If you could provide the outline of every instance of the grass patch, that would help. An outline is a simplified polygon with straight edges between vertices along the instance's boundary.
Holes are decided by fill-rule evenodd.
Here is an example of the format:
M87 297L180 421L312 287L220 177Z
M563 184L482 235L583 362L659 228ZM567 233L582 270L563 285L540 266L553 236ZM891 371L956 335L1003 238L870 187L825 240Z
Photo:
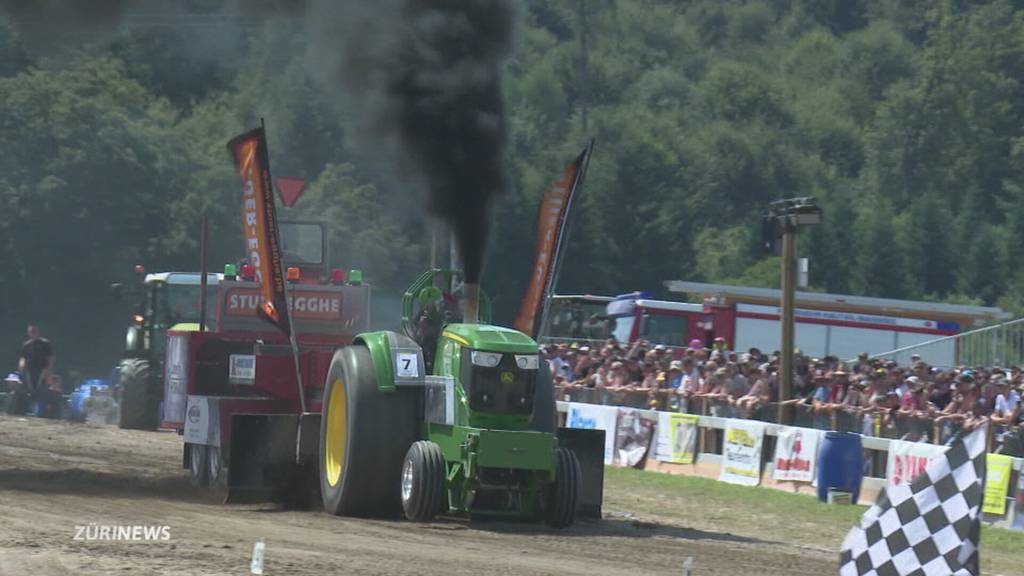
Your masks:
M806 494L796 494L770 488L738 486L703 477L674 475L636 470L605 467L605 490L606 506L661 516L674 516L694 527L702 528L701 521L707 521L718 529L796 544L810 544L838 552L842 540L849 529L858 524L866 508L861 506L839 506L825 504ZM1024 532L982 526L982 562L990 569L999 570L1008 565L1018 566L1024 548Z

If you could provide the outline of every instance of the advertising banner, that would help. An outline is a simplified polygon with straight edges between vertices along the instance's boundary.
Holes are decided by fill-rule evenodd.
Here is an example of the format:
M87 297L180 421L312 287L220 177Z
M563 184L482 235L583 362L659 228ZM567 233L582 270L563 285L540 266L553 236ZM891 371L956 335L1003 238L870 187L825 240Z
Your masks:
M1024 472L1018 474L1014 502L1014 514L1011 527L1016 530L1024 531Z
M698 415L663 412L658 412L658 420L656 430L657 440L656 444L655 459L659 461L680 464L691 464L695 461Z
M924 471L929 462L945 453L947 447L924 443L893 440L889 445L887 468L887 486L896 486L910 482L918 475Z
M243 183L242 214L242 227L244 234L246 258L255 269L256 281L260 284L258 312L285 333L290 335L290 322L286 307L285 284L273 192L270 179L268 150L264 129L261 127L232 139L227 145L234 159L236 171Z
M772 478L781 481L794 481L811 482L815 476L815 465L819 443L821 435L820 431L797 428L782 428L778 434L773 462Z
M537 336L543 310L551 293L557 269L557 263L566 224L574 195L583 179L593 142L578 155L573 162L566 166L561 177L542 198L537 212L535 255L530 280L514 322L514 328L533 337Z
M620 467L638 467L642 465L650 449L657 424L654 414L631 408L623 408L618 408L613 465Z
M342 320L343 298L341 293L296 289L291 290L288 301L293 318L309 319L331 321ZM261 300L260 291L256 288L229 288L226 293L222 313L228 316L257 316L259 304Z
M764 425L759 422L730 419L725 432L722 462L719 480L730 483L751 486L757 486L760 481L760 468L762 447L764 432Z
M605 441L604 462L607 466L612 464L615 447L615 440L618 416L618 407L598 405L571 403L567 415L566 426L570 428L593 429L605 430Z
M983 505L983 512L987 514L1005 515L1006 505L1012 468L1012 456L996 454L986 454L986 475L984 487L985 491Z

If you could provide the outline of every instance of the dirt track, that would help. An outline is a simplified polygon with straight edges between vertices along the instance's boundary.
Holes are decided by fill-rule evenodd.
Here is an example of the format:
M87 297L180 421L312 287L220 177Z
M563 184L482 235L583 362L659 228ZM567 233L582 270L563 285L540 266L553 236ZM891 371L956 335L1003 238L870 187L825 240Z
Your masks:
M180 465L180 438L173 434L124 431L113 428L0 416L0 576L28 574L33 576L110 574L247 575L252 545L259 537L266 540L265 574L309 575L342 574L467 574L557 574L562 575L681 574L685 557L695 556L694 575L816 575L835 572L834 553L700 529L700 520L691 514L638 519L628 510L606 508L604 521L580 523L566 532L553 532L538 526L498 523L471 524L457 518L421 525L399 521L370 521L333 517L321 512L285 511L270 505L224 506L209 495L192 490ZM77 524L170 526L169 541L81 541L74 538ZM611 484L605 493L626 502L632 497Z

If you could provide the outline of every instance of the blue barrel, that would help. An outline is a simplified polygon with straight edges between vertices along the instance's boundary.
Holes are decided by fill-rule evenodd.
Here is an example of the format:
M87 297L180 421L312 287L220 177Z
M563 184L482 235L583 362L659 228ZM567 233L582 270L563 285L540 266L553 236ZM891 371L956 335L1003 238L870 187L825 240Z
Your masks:
M819 452L817 461L818 497L820 501L825 502L830 489L852 493L851 499L853 503L857 502L863 475L863 454L861 438L859 434L843 432L827 432L824 436Z

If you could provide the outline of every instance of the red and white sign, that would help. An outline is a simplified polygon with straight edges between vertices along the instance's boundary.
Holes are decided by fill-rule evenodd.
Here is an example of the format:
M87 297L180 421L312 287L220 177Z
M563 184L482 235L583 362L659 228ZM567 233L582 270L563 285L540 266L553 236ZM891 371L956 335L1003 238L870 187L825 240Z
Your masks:
M306 180L292 177L278 177L276 180L276 186L279 197L285 207L292 207L306 189Z
M335 292L322 292L296 291L296 294L288 294L288 303L293 317L318 320L340 320L342 316L342 294ZM224 314L228 316L257 316L257 306L260 302L260 292L254 288L233 288L228 290L224 302Z
M784 481L796 481L809 482L813 480L815 472L815 465L821 431L796 428L784 428L779 431L777 439L772 476L773 480Z
M890 441L888 452L887 473L887 485L892 486L897 486L905 483L909 483L927 467L928 463L944 454L948 447L924 443L900 441Z

